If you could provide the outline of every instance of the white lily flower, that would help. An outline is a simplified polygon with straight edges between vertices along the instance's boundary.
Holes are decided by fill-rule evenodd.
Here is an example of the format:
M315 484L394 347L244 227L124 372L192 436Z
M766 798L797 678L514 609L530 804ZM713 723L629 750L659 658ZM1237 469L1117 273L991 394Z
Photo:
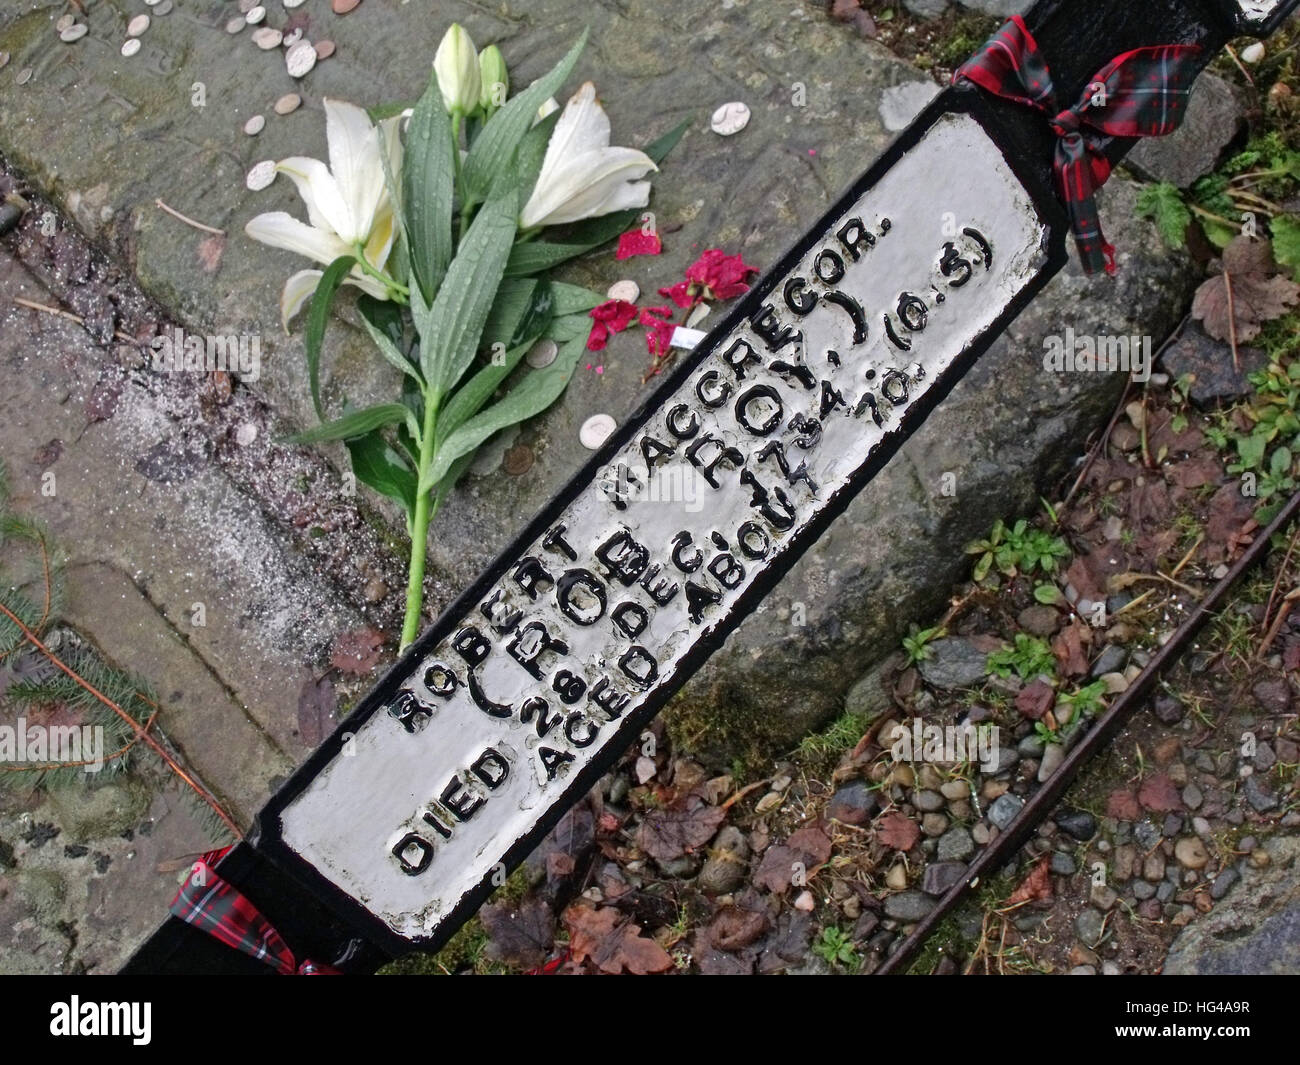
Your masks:
M649 204L650 182L637 180L658 169L651 159L638 149L610 147L610 120L596 98L594 85L587 81L569 101L551 136L536 185L520 216L520 227L527 229L565 223Z
M542 121L551 114L560 109L558 101L552 95L539 107L533 126Z
M433 66L446 109L449 114L469 115L479 107L481 75L478 56L471 38L459 24L453 23L446 32L436 52Z
M395 239L396 221L384 178L385 157L396 182L401 164L401 146L398 132L401 116L373 125L364 109L347 102L324 99L329 164L306 157L292 157L277 163L276 170L292 178L306 206L309 225L281 211L259 214L245 225L247 235L267 245L293 251L326 265L361 246L368 265L382 272ZM310 269L297 272L287 280L280 300L284 328L312 295L323 271ZM356 265L344 281L379 299L388 299L388 287Z

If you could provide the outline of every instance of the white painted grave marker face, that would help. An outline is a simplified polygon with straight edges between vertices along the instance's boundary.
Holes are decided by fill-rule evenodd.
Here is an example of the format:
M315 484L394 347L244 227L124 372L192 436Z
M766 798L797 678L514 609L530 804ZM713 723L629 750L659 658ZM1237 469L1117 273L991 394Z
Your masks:
M622 750L641 731L634 714L736 610L738 601L832 502L964 349L991 327L1044 269L1048 258L1047 226L994 143L971 116L948 112L837 220L790 270L763 283L760 310L712 342L708 356L607 464L604 476L587 485L418 666L397 697L354 730L350 757L334 757L282 808L278 833L283 845L405 940L427 939L468 892L486 881L508 847L531 830L601 750ZM946 214L956 218L955 232L942 227Z

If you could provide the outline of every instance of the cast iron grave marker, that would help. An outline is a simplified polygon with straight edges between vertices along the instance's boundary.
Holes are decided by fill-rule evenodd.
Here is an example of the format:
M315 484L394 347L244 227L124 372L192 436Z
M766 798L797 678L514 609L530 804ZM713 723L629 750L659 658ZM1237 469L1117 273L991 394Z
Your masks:
M219 874L249 897L298 952L354 972L372 969L384 956L441 945L633 741L655 713L845 507L1065 261L1068 224L1052 184L1053 133L1042 115L964 85L946 90L670 375L640 409L418 643L266 806L252 835L220 864ZM1299 0L1041 1L1026 18L1063 100L1075 101L1095 72L1125 50L1161 44L1200 44L1202 66L1238 32L1269 33ZM135 956L130 971L257 970L259 966L173 917ZM1116 162L1134 142L1102 137L1105 157Z

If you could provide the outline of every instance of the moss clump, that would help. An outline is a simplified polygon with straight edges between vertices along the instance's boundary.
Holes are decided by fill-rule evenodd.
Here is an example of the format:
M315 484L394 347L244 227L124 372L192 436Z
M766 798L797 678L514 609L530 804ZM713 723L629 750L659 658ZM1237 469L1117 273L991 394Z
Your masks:
M743 696L719 699L711 691L703 699L687 692L680 694L669 703L664 712L665 723L675 751L689 753L714 766L730 765L746 776L784 753L789 739L781 728L773 726L766 715L755 710Z

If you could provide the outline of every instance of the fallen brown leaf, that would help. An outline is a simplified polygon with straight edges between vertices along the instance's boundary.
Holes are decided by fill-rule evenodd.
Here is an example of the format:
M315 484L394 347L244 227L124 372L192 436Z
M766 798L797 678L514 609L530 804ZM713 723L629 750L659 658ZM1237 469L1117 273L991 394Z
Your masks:
M383 641L382 634L372 627L368 626L359 629L341 633L333 642L330 663L332 667L355 676L364 676L371 671L381 656Z
M1234 338L1237 343L1248 341L1259 335L1263 323L1281 316L1300 299L1300 286L1286 277L1274 276L1277 268L1273 261L1270 242L1238 236L1225 247L1222 256L1222 272L1205 280L1195 293L1191 314L1202 322L1207 335L1222 341Z
M637 846L652 857L660 861L674 860L708 843L726 818L726 812L721 808L706 805L698 795L689 794L667 809L647 812L638 829Z
M570 906L564 913L564 923L571 933L570 950L575 960L590 962L605 973L618 974L624 970L637 975L664 972L672 967L673 959L657 942L642 935L640 926L622 917L618 910L608 907L596 908L581 903Z
M877 824L877 839L888 847L905 852L911 849L920 837L920 830L917 824L901 812L893 811L881 818Z
M1044 857L1035 866L1007 900L1006 905L1011 906L1038 900L1050 899L1053 895L1050 874L1050 858Z

